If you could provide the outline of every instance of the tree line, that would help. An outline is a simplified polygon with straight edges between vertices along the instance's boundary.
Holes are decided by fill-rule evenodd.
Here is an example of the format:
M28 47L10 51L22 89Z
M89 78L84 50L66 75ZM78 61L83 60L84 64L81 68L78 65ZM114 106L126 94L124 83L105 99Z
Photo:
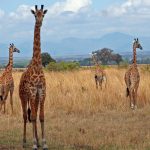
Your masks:
M42 63L43 67L47 68L49 70L59 71L60 70L73 70L75 68L79 68L81 66L90 66L94 65L93 61L92 60L92 56L79 61L63 62L58 62L53 58L51 56L48 52L44 52L41 54L42 58ZM119 54L118 53L114 53L114 51L108 48L103 48L92 52L92 54L96 55L96 58L99 63L103 65L115 64L119 65L121 63L130 64L132 61L133 60L125 59ZM20 63L14 63L14 68L25 68L28 64L29 62L26 60L25 60ZM146 58L138 60L137 59L137 63L142 64L150 64L150 58ZM5 66L0 66L0 68L3 68Z

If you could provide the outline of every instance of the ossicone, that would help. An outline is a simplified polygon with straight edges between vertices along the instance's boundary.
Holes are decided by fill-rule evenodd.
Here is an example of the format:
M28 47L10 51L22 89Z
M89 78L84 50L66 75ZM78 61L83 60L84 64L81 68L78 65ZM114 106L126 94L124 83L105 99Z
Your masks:
M35 10L38 10L38 6L36 4L35 6Z
M44 6L45 5L41 5L41 10L43 10Z

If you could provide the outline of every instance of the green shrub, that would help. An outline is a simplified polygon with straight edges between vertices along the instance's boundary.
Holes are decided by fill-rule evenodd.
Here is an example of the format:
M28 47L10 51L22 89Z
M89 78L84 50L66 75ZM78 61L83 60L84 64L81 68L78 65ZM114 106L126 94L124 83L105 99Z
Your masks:
M75 62L61 62L59 63L51 62L47 65L46 69L49 71L67 71L79 69L80 67L79 63Z

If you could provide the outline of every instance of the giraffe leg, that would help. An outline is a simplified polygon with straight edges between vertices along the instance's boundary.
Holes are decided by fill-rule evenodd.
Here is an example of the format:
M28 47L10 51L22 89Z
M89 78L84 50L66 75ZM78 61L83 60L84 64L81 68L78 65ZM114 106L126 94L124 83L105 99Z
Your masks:
M132 89L130 92L131 98L130 96L131 101L130 99L131 105L131 109L134 109L134 91Z
M135 108L135 91L133 91L133 100L134 110Z
M132 105L131 100L132 102L131 98L131 94L129 92L129 96L130 102L129 106L131 109L131 103Z
M37 141L35 132L36 126L36 121L34 120L32 120L33 130L33 150L37 150L38 149L37 145Z
M134 94L134 108L137 109L137 89L135 89Z
M105 76L104 75L105 87L106 89L107 83L107 77Z
M3 108L4 102L1 102L0 107L0 111L2 114L2 110Z
M96 89L98 89L98 84L97 75L95 75L95 77Z
M37 147L40 147L38 135L37 130L37 120L35 123L35 135L37 143Z
M2 105L4 104L0 104L0 113L2 110Z
M27 147L26 146L26 127L27 119L27 115L24 114L23 118L24 116L24 125L23 138L23 148Z
M37 142L37 146L40 147L38 135L37 130L37 123L36 121L35 128L35 134ZM36 101L35 105L36 103L35 107L36 111L35 109L37 115L39 103L39 99L38 96Z
M13 95L14 87L11 87L10 90L10 100L12 115L13 113Z
M30 98L31 113L31 118L33 129L33 150L37 150L38 149L37 146L36 130L36 121L37 117L36 110L36 96L32 96L31 100Z
M23 148L27 147L26 146L26 130L27 116L27 102L22 100L21 102L22 102L23 115L24 123L23 136Z
M42 146L43 150L48 150L48 146L47 146L45 137L44 124L44 107L45 95L44 91L43 93L41 89L40 95L41 94L39 99L40 103L40 112L39 117L41 125L42 139Z
M100 89L102 90L101 81L98 81Z
M0 106L0 111L2 114L2 112L4 105L4 101L3 101Z
M42 137L42 144L43 150L48 150L48 146L47 146L45 137L44 126L44 121L40 121L41 123Z
M6 111L6 100L3 105L4 105L4 115Z
M100 79L99 84L102 91L102 80L101 81Z
M4 100L3 98L4 104L3 102L4 108L4 115L6 111L6 102L8 95L9 91L9 87L7 85L4 89Z
M31 117L33 132L33 150L37 150L37 144L36 131L37 127L36 127L37 113L36 108L36 104L37 98L36 100L37 96L37 88L35 87L31 87L30 90L30 101L29 99L31 110Z
M133 109L134 108L133 99L133 93L131 88L130 87L129 92L130 104L130 108Z

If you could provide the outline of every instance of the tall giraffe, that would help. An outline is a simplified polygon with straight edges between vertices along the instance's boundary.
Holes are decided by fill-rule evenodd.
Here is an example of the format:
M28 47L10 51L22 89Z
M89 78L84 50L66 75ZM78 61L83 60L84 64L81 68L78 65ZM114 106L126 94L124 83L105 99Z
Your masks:
M44 16L47 12L47 10L44 10L44 5L41 5L41 9L38 9L37 5L35 5L35 11L31 10L32 13L35 17L34 39L33 52L33 56L31 61L27 69L22 75L20 82L19 89L19 93L21 101L23 113L24 123L24 128L23 143L23 147L25 147L26 143L26 129L27 117L27 113L28 111L29 122L30 120L30 112L31 114L31 119L33 127L33 150L37 150L37 148L39 145L37 130L37 115L38 107L40 107L39 119L40 119L42 135L42 144L43 150L47 150L48 149L45 138L44 125L44 105L46 94L46 84L44 74L42 68L41 52L40 35L40 31L42 24L42 23ZM27 112L27 108L28 106L28 110ZM30 109L31 106L31 111Z
M137 92L139 85L140 79L140 75L138 71L137 64L136 49L138 48L142 50L142 46L140 44L138 38L136 39L134 39L133 48L133 62L132 64L125 74L125 82L127 87L126 92L127 92L126 96L128 97L129 95L130 101L130 105L131 109L133 109L137 108Z
M13 97L14 85L14 81L12 76L13 60L13 52L17 52L20 53L20 51L16 48L14 44L12 44L14 43L10 44L9 51L9 61L4 71L0 77L0 97L1 103L0 110L1 110L3 105L4 109L4 114L5 112L5 110L6 100L8 96L9 91L10 93L10 98L11 110L13 114Z
M100 87L102 90L102 85L105 80L105 86L106 88L107 79L105 71L103 70L96 57L96 54L92 54L92 59L95 65L95 80L97 90L98 88L98 83Z

